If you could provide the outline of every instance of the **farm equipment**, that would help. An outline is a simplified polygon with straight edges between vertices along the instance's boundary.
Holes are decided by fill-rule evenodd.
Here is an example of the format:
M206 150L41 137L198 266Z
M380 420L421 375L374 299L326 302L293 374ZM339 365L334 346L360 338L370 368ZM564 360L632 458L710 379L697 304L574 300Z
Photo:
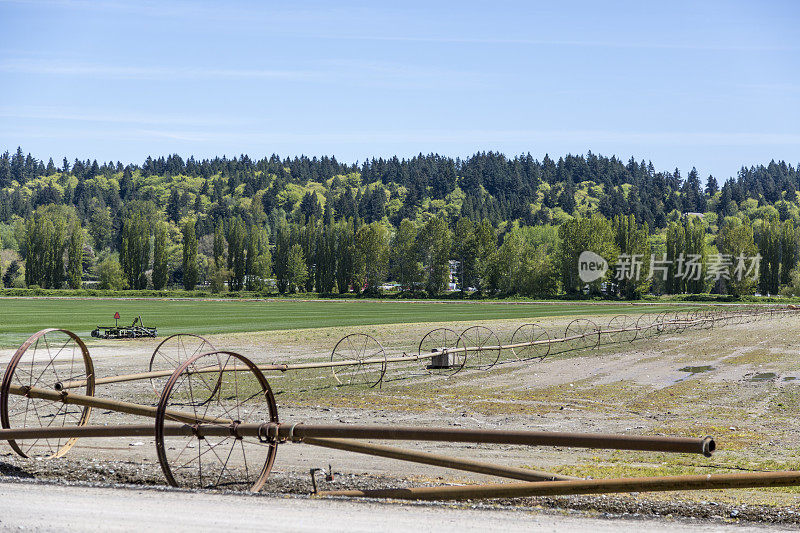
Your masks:
M131 325L119 327L116 323L115 326L98 326L91 333L91 337L106 339L139 338L146 337L157 337L157 328L145 327L141 318L141 316L137 316ZM119 313L115 313L115 323L119 318Z
M19 456L39 459L63 457L80 438L152 437L158 460L168 485L193 489L260 490L269 476L279 447L296 443L512 479L512 483L378 489L318 491L314 480L315 495L407 499L445 500L760 487L800 486L800 470L633 478L587 479L367 442L371 440L536 446L545 446L710 455L717 449L712 437L582 433L450 427L338 424L307 424L301 421L279 423L277 402L264 373L329 368L338 386L375 387L383 382L389 363L407 363L447 356L446 376L468 368L487 370L499 362L501 350L512 351L514 361L543 360L555 345L558 352L596 348L602 342L631 342L640 335L646 339L666 331L683 331L785 316L797 310L782 308L722 308L663 313L638 319L618 314L604 327L581 317L568 324L563 336L549 334L538 324L523 324L514 331L510 344L501 344L498 335L483 326L472 326L458 336L454 330L439 328L423 336L417 355L404 354L388 357L379 341L367 334L350 334L337 343L329 361L257 364L239 353L216 349L209 341L194 333L168 336L154 350L147 373L98 377L87 347L77 335L64 329L45 329L29 337L12 356L0 383L0 440L6 440ZM95 395L97 385L149 379L158 402L136 403ZM88 425L92 410L149 418L149 423ZM98 328L92 335L122 338L142 321L139 316L129 328Z

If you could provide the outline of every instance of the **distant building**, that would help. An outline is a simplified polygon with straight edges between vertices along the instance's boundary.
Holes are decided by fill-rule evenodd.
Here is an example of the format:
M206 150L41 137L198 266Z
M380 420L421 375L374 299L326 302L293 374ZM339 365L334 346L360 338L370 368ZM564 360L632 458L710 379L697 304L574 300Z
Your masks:
M449 260L449 272L448 291L454 291L458 290L457 284L458 280L458 273L460 266L460 262L456 260Z

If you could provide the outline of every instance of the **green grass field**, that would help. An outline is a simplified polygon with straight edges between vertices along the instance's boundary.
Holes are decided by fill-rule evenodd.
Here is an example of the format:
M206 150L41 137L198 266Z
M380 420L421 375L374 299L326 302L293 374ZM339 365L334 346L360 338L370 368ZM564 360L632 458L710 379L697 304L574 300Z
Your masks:
M136 315L141 315L146 326L157 326L160 337L179 332L203 334L386 324L511 319L534 319L547 316L656 312L666 309L668 305L596 304L562 302L552 303L462 302L417 302L362 300L325 300L309 301L287 300L264 301L172 300L154 299L150 300L1 298L0 303L0 345L6 347L18 345L32 333L47 327L58 327L71 330L85 339L96 325L114 325L113 314L118 311L121 316L120 324L130 324Z

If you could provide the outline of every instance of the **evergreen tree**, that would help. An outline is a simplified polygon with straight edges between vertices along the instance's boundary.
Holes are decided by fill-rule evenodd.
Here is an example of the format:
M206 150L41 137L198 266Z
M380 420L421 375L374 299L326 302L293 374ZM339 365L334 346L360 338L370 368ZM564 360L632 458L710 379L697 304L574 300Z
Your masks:
M133 196L135 191L135 184L133 179L133 175L130 167L125 167L122 176L120 183L120 196L123 200L127 200Z
M11 179L21 184L25 182L24 170L25 168L25 158L23 153L21 147L18 147L16 153L11 158L10 165L11 175Z
M303 218L302 220L307 220L312 218L319 219L322 215L322 210L319 201L315 192L308 192L303 197L300 204L300 213Z
M3 188L11 186L12 179L11 162L9 151L5 151L0 157L0 188Z
M181 215L180 192L176 189L172 189L169 196L167 203L166 212L168 220L176 224L180 221Z
M705 191L709 197L713 197L719 189L718 183L716 179L713 175L708 175Z
M4 287L10 288L14 286L14 282L17 278L21 269L18 260L12 260L9 266L3 274L2 278L2 282Z
M575 197L574 199L575 191L574 185L571 180L567 180L558 199L558 204L566 213L571 214L575 211L576 206Z

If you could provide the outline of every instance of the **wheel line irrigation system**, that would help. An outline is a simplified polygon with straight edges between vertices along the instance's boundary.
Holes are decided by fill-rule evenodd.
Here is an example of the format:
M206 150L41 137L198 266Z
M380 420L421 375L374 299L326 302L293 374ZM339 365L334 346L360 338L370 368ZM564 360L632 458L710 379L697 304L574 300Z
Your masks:
M560 334L550 333L539 324L524 324L515 330L508 343L502 344L495 332L484 326L472 326L459 334L448 328L431 329L421 340L415 354L388 355L376 338L360 333L345 336L335 346L328 361L258 365L239 353L216 349L208 340L196 335L174 335L162 341L154 351L147 372L98 378L88 348L76 334L59 328L38 331L21 345L9 362L0 385L0 440L6 440L16 453L24 457L49 458L64 456L79 438L153 437L165 481L172 486L258 491L265 485L281 443L299 443L513 479L514 483L373 490L322 491L318 495L410 499L465 499L644 491L688 490L800 485L800 472L790 471L645 478L584 479L366 442L370 440L418 442L429 441L608 449L712 455L718 444L712 437L646 436L406 426L330 425L280 422L276 400L264 372L284 373L328 368L337 385L381 386L389 369L396 365L425 363L425 371L449 377L467 368L488 370L500 362L502 353L512 354L503 361L538 361L555 352L590 349L605 343L631 342L669 332L719 327L727 324L780 318L798 312L794 307L707 307L686 311L613 317L603 328L585 318L574 319ZM153 406L95 395L96 386L149 379L159 398ZM151 420L144 424L89 425L92 408Z

